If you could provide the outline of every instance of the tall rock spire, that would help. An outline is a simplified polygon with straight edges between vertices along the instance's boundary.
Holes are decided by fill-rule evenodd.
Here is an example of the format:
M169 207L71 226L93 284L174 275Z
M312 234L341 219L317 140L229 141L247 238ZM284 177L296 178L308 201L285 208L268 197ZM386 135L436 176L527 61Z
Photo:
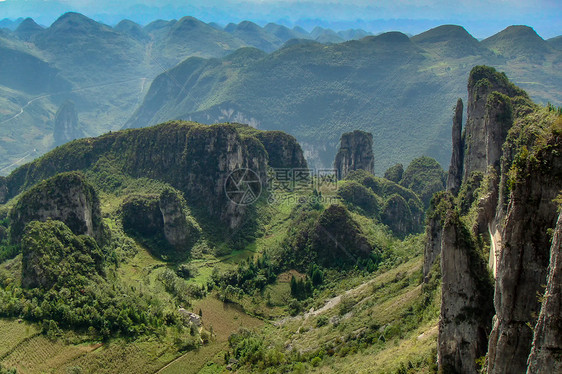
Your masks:
M364 131L356 130L355 131L343 134L340 141L340 147L336 156L334 164L334 167L337 171L338 178L343 179L349 172L361 169L374 174L373 138L372 134Z
M463 162L463 156L464 146L462 136L462 134L463 101L460 97L457 102L453 119L452 138L452 153L447 183L447 190L451 191L455 195L457 194L462 182Z

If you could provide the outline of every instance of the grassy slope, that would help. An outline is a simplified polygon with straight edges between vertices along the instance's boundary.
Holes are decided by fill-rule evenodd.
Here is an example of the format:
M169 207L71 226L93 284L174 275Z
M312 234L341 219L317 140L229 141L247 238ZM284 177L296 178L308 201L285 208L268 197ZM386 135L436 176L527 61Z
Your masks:
M367 308L357 308L338 329L327 327L320 329L311 328L318 316L306 318L290 318L278 328L273 322L287 316L286 306L290 298L289 277L282 274L278 282L268 287L265 293L272 294L272 307L267 307L264 295L246 296L237 301L245 309L233 304L224 304L212 293L202 300L193 300L192 311L202 310L205 329L213 329L215 336L211 343L191 352L180 353L173 343L173 331L162 338L142 337L135 340L116 338L102 344L85 335L68 331L55 342L40 333L40 327L11 320L0 320L0 332L2 336L9 334L10 339L5 341L0 352L0 362L9 367L16 367L24 373L37 373L49 370L64 371L79 367L84 372L108 373L117 372L130 373L153 372L163 368L162 373L206 372L224 369L224 353L228 348L227 337L242 327L252 329L275 341L289 338L300 328L309 332L295 335L294 344L304 350L310 349L334 337L360 328L375 316L380 323L391 323L420 296L418 282L421 257L410 254L412 245L404 245L388 236L385 240L395 245L394 252L401 255L402 261L410 260L396 268L389 264L390 271L379 270L378 276L355 274L342 275L332 271L330 277L335 280L315 295L314 307L319 310L326 301L344 293L351 295ZM261 221L263 235L244 249L219 258L204 248L194 250L192 265L196 270L196 276L186 283L206 284L214 267L234 270L239 262L257 256L264 250L280 244L291 222L290 215L296 204L296 199L271 206L264 206ZM139 288L144 292L158 295L163 303L173 306L173 298L158 280L158 274L171 265L152 256L148 251L137 244L136 254L124 255L122 265L116 270L115 279L123 284ZM115 232L120 233L120 225L115 216L119 204L128 193L155 192L161 188L159 182L145 183L131 182L125 193L116 195L104 192L101 197L105 221ZM22 257L1 264L0 269L18 275ZM338 304L333 302L321 313L330 316L338 314ZM346 360L332 358L326 360L325 364L346 367ZM262 315L273 320L268 322L251 316L246 313ZM376 347L376 357L383 355L387 348ZM356 216L363 225L371 225L373 221ZM380 232L365 230L373 235L389 235ZM373 295L372 291L376 286L379 291Z

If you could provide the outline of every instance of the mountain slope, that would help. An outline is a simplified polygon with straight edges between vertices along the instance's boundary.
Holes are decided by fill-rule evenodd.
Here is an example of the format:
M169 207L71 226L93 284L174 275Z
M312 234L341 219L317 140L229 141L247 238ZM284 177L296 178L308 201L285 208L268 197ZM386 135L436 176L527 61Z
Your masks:
M126 127L140 127L170 119L191 119L207 123L230 121L250 123L261 128L285 130L299 138L312 164L328 166L333 158L340 133L358 128L374 133L375 167L378 173L398 162L407 163L416 156L424 154L434 157L443 165L448 165L448 132L449 112L436 104L445 100L452 101L464 96L464 82L472 65L490 62L516 74L514 79L540 100L560 103L556 88L562 74L549 64L535 66L496 55L458 26L442 26L409 39L406 35L394 32L329 46L309 41L289 42L281 49L267 56L239 51L231 56L239 62L235 64L227 58L220 60L188 60L154 81L142 105L127 123ZM550 51L546 56L552 61L560 55Z
M476 55L484 53L484 49L477 40L468 33L463 27L454 25L442 25L417 35L411 38L413 42L425 48L429 48L437 51L443 56L458 58L470 55Z
M224 31L216 29L193 17L184 17L176 22L171 22L166 25L162 24L152 24L147 26L147 31L160 26L160 35L155 37L155 42L154 47L156 59L166 67L171 67L189 56L208 57L218 57L223 56L241 47L245 46L244 42Z
M43 31L43 27L39 26L34 20L30 18L26 18L25 20L20 23L14 33L16 36L23 40L28 41L35 35Z
M510 26L500 32L482 41L482 45L490 49L496 53L507 58L513 58L517 59L522 58L535 62L544 60L545 55L549 53L550 48L546 42L531 28L527 26Z

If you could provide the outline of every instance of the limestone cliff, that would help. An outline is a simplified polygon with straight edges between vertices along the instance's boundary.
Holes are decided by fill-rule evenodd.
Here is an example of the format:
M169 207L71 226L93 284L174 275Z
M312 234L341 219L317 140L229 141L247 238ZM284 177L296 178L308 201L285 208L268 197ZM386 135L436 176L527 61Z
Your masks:
M20 197L17 203L10 212L11 226L10 233L12 242L17 243L21 240L25 225L32 221L45 221L49 219L63 221L75 235L86 234L98 240L103 239L104 231L101 216L99 199L95 190L80 172L71 172L57 175L35 186Z
M455 196L458 192L462 182L462 176L463 160L464 146L462 136L462 130L463 104L462 99L459 98L457 102L453 119L452 136L452 153L447 182L447 190L451 191Z
M76 170L90 171L102 159L112 159L116 170L134 178L141 177L163 181L182 192L193 213L215 221L232 230L243 224L251 208L233 203L225 192L225 183L232 171L240 169L251 169L265 188L268 153L272 154L275 165L292 168L306 166L299 146L292 137L280 137L284 140L279 144L270 143L281 136L264 132L260 135L230 124L220 124L209 126L188 122L176 121L148 128L129 130L106 134L99 137L76 140L54 150L37 160L17 169L6 178L7 199L11 198L42 180L61 172ZM259 137L269 146L267 151Z
M428 281L428 276L434 262L441 253L441 246L444 223L447 213L454 205L454 201L450 193L437 193L433 198L430 204L430 207L427 213L426 240L424 251L424 262L422 270L423 271L424 281Z
M165 189L160 195L132 196L125 200L121 207L123 227L128 233L141 239L146 239L149 247L156 242L160 242L157 247L162 248L171 247L177 255L187 255L193 245L198 239L200 235L200 230L197 224L190 215L185 202L178 191L171 189Z
M463 181L474 171L486 171L488 166L496 163L509 128L512 124L511 109L509 102L503 95L512 98L517 96L528 97L526 93L512 84L503 73L498 73L492 68L477 65L470 73L468 84L468 95L467 120L464 132ZM497 93L489 98L493 92ZM502 105L497 105L500 100Z
M478 373L477 359L485 355L487 350L487 339L490 328L489 323L493 314L491 302L493 292L485 262L478 253L470 233L461 221L457 211L449 210L446 215L442 232L441 255L442 288L441 297L442 304L439 324L438 347L438 359L441 370L445 373Z
M293 136L280 131L263 131L256 133L255 137L264 145L269 157L269 166L276 168L307 168L307 163L304 157L304 154L300 145Z
M436 195L429 216L423 273L427 276L432 263L441 255L442 298L439 340L439 361L443 372L477 372L473 362L487 351L487 373L550 372L541 357L549 357L548 343L556 348L556 341L544 334L545 329L535 328L536 334L533 338L533 327L541 310L541 301L550 261L553 257L548 233L555 225L558 214L555 199L562 189L562 121L556 111L538 107L530 101L527 95L492 68L477 66L470 73L467 122L464 134L459 137L459 101L453 123L453 153L447 189L459 196L449 200L460 219L454 224L443 224L443 209L435 209L444 200L443 196ZM483 293L478 300L473 281L486 279L481 260L474 266L475 255L489 257L488 266L495 278L493 302ZM552 326L551 314L545 310L537 326ZM474 308L475 313L468 317L462 308ZM535 353L528 359L533 339L536 343ZM487 347L481 335L489 332ZM466 253L473 257L468 265ZM479 292L484 292L486 287L478 286ZM459 242L459 232L466 240ZM556 263L550 262L551 269L556 268ZM476 269L481 276L471 275Z
M8 192L7 181L6 183L6 178L2 176L0 176L0 204L5 203L7 199Z
M543 295L549 263L549 252L550 244L547 230L554 228L557 216L557 207L554 201L562 188L562 145L559 135L550 137L542 147L538 143L531 154L523 147L511 169L511 189L504 226L501 232L501 247L497 254L497 268L496 287L494 304L496 313L494 324L489 343L489 373L524 372L527 366L527 358L530 352L534 331L528 326L534 326L541 306L537 295Z
M349 172L356 170L364 170L370 173L374 173L373 139L372 134L358 130L342 134L340 141L340 147L335 157L334 167L337 171L338 178L342 179L346 177Z
M558 218L556 229L555 229L550 250L549 272L548 273L546 291L536 327L535 327L533 344L531 354L529 357L527 374L552 373L557 373L562 372L562 358L561 354L562 350L562 213Z
M53 133L54 137L55 147L66 143L72 140L84 137L84 134L80 127L74 103L69 100L61 105L55 116L54 131Z

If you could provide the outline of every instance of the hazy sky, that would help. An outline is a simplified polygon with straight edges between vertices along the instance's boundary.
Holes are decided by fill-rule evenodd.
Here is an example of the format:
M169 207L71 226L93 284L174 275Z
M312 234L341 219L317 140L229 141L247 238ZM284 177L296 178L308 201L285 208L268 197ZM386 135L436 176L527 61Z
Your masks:
M0 18L31 17L43 25L48 25L65 11L77 11L97 20L113 25L124 17L143 24L156 19L169 19L192 15L205 21L224 24L248 19L260 24L271 22L283 23L289 26L299 25L309 29L317 25L332 27L337 29L352 28L362 28L374 32L397 30L414 34L441 24L450 23L462 25L477 38L486 37L512 24L525 24L533 27L544 39L562 34L562 0L457 0L453 1L437 0L333 0L329 1L275 0L197 0L193 1L167 0L162 1L144 0L0 0Z

